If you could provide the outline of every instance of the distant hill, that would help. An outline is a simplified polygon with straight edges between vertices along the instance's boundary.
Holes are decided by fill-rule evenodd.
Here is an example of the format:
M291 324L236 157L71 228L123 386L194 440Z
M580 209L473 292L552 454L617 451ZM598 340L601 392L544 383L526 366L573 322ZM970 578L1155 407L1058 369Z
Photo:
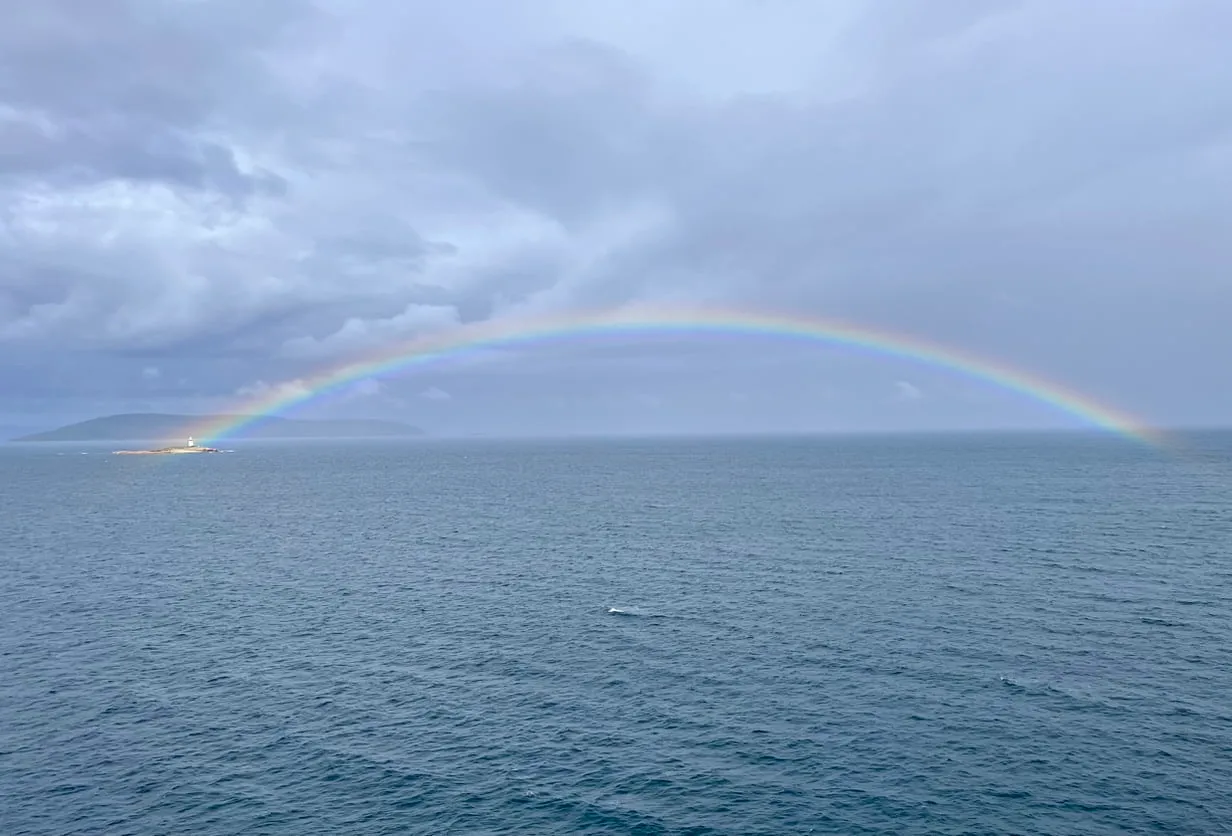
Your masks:
M243 419L238 415L184 415L139 413L107 416L13 439L17 442L122 441L183 442L191 427L219 423L226 424ZM314 420L267 417L244 429L243 438L268 439L383 438L414 437L425 435L424 431L417 427L392 421L372 420Z

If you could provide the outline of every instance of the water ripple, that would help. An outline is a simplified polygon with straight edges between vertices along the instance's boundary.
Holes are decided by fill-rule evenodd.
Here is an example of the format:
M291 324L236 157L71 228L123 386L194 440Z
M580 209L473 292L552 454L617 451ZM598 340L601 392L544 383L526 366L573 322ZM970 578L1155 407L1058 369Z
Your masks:
M647 442L601 445L250 445L231 456L158 463L0 447L0 807L0 833L540 833L743 834L824 833L1217 833L1232 819L1232 573L1227 571L1232 520L1232 446L1210 447L1201 461L1173 461L1115 443L1025 442Z

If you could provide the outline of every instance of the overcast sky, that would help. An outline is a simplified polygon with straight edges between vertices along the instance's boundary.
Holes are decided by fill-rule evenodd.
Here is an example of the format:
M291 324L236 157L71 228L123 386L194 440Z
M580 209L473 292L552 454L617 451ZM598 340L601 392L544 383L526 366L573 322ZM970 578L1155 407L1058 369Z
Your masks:
M1224 0L885 0L450 0L41 0L0 4L0 427L33 428L120 411L208 411L390 342L485 319L665 300L810 313L918 335L1032 371L1157 423L1232 424L1232 5ZM1027 399L932 368L805 345L704 339L578 343L496 354L354 389L314 414L404 418L439 433L803 430L1066 426L1074 421Z

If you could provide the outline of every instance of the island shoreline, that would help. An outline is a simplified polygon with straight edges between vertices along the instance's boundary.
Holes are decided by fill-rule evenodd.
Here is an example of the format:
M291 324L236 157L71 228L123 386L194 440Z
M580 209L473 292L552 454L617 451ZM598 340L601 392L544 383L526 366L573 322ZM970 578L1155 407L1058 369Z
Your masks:
M209 453L218 453L222 452L220 449L193 445L194 446L172 447L164 448L153 450L118 450L113 452L114 455L167 455L186 454Z

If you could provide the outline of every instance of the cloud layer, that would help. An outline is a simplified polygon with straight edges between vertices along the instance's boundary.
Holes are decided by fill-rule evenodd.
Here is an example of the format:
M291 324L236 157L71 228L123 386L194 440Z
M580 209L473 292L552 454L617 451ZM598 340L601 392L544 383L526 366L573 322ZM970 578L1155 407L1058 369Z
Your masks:
M1232 328L1232 243L1222 227L1232 212L1232 66L1225 58L1232 9L1217 0L1093 0L1078 4L969 0L886 3L712 0L672 3L467 2L162 0L47 0L0 9L0 381L9 413L95 413L105 404L212 406L243 389L285 385L321 366L418 334L496 317L661 300L779 308L901 329L1029 368L1164 422L1232 419ZM653 426L657 397L673 404L682 427L739 388L794 412L793 427L825 414L858 426L885 420L952 423L972 407L899 367L794 356L768 371L751 346L734 362L717 354L653 355L597 384L611 391L643 388L625 399ZM523 397L528 376L486 372L466 382L419 379L383 387L384 403L450 411L453 422ZM611 407L573 377L597 372L581 347L535 376L536 404L561 396L580 416ZM779 398L801 374L826 376L829 395L795 403ZM1013 422L1013 409L980 420Z

